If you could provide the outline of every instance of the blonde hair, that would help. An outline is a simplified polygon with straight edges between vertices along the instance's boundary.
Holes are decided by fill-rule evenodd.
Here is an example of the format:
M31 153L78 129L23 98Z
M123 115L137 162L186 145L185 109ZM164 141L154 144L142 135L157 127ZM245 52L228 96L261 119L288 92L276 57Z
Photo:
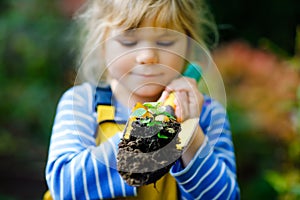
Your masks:
M176 30L182 32L202 45L207 48L211 37L209 37L211 32L215 36L216 42L218 37L217 29L212 17L204 3L204 0L87 0L87 1L75 16L81 31L79 49L81 49L79 58L80 68L82 77L79 77L85 81L96 82L95 77L100 75L102 78L102 72L98 72L101 67L101 62L99 59L100 51L96 50L107 38L110 29L123 27L124 31L134 28L138 28L144 19L154 19L154 26Z

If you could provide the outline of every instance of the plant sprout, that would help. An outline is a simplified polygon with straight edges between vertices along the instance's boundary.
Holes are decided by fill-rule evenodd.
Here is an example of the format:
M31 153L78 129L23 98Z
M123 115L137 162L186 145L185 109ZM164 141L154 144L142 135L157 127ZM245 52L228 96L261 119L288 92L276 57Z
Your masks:
M164 121L165 122L170 120L169 119L177 120L176 119L176 118L168 112L166 110L166 106L162 106L160 102L146 102L142 104L142 107L137 108L131 113L131 117L139 118L141 123L144 124L149 127L154 126L156 125L162 129L165 125ZM158 132L157 135L160 138L164 139L168 139L168 136L164 135L160 132ZM172 130L167 129L171 133L173 133Z

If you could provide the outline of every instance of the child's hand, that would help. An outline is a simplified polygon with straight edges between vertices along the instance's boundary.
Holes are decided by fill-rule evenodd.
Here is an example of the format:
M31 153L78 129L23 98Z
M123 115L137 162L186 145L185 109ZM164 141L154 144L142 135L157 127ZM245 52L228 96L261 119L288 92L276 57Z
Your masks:
M186 77L182 77L172 81L165 89L159 101L164 101L172 91L175 93L175 106L176 104L175 113L177 117L179 122L182 122L190 118L197 118L200 116L204 100L203 95L199 92L196 81L194 79ZM191 139L190 143L185 151L181 157L181 160L184 167L186 167L193 158L196 153L202 144L204 140L204 134L201 128L198 123Z
M201 112L204 99L203 95L199 92L197 85L197 83L194 79L186 77L180 77L180 78L173 80L165 89L165 90L159 100L159 101L163 102L168 96L170 92L174 92L175 94L175 114L179 120L180 121L184 121L190 118L192 118L199 117Z

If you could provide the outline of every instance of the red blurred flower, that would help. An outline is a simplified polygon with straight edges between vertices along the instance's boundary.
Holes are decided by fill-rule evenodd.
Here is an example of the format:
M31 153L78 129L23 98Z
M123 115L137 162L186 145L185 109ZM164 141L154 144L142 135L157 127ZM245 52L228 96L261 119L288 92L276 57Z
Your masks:
M250 119L254 129L259 133L264 133L277 139L292 139L295 134L294 124L292 118L292 111L296 104L297 99L296 94L297 88L300 84L300 80L299 73L286 62L275 55L269 52L251 47L247 43L238 41L225 45L221 46L213 52L213 58L222 75L226 89L229 104L239 104L239 106L245 114L245 118Z

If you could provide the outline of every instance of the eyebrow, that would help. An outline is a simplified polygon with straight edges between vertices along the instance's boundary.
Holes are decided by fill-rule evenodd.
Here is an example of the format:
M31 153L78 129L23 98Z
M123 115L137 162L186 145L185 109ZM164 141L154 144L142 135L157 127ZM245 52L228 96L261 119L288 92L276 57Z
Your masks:
M133 35L140 32L142 31L139 31L143 29L135 28L130 28L126 30L120 35L129 36L135 36ZM171 31L167 30L163 30L163 32L161 33L159 33L155 36L158 37L174 36L176 36L176 34L175 34Z

